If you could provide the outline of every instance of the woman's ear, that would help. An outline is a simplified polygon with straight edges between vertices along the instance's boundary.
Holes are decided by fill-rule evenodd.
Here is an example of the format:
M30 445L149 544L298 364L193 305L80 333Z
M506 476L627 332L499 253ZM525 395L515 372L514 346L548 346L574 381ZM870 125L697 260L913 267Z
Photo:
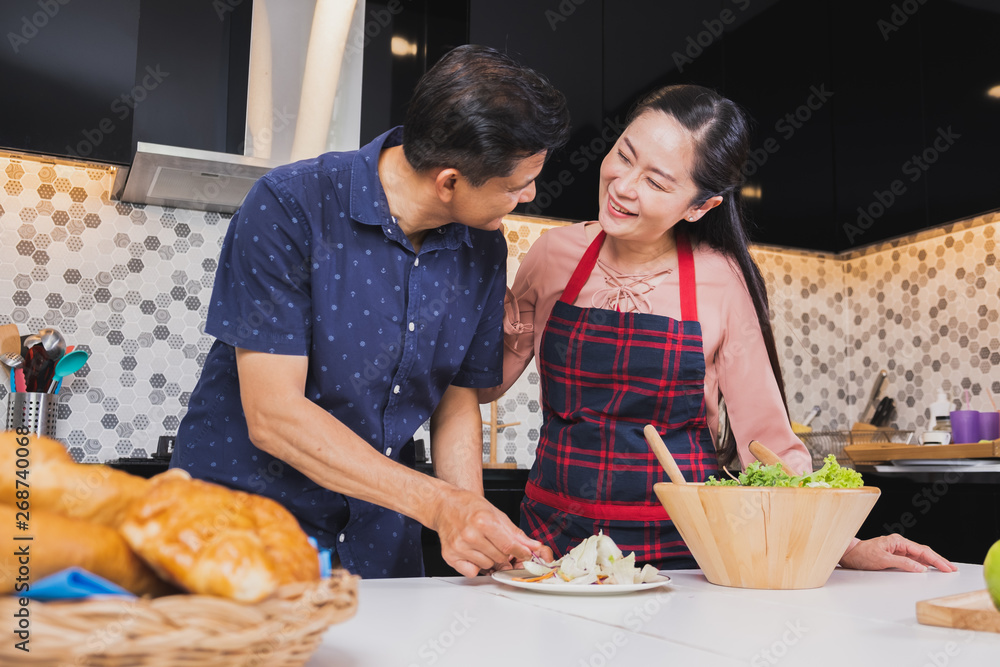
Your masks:
M705 202L698 206L691 207L688 211L685 217L687 220L693 222L698 220L710 210L718 206L723 202L723 195L717 195L707 199Z

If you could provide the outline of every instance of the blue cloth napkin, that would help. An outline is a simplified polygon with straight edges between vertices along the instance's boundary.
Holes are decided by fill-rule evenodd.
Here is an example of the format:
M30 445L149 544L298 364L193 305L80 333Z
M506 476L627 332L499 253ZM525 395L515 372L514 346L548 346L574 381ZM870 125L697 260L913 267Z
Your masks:
M332 552L328 549L321 549L318 544L318 542L313 536L307 536L308 541L313 547L317 549L320 565L320 572L321 578L329 578L332 571Z
M100 595L124 596L132 598L136 596L117 585L100 577L80 568L74 567L57 572L31 584L29 591L23 596L41 601L77 599Z

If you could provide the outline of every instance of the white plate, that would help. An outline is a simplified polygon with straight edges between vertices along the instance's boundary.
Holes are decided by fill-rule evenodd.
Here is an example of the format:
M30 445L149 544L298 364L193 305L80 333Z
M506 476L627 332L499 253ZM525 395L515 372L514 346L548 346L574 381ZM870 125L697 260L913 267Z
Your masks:
M533 577L527 570L519 569L495 572L491 575L495 580L510 586L546 593L569 595L611 595L627 593L655 588L668 584L671 579L665 575L658 574L653 582L638 584L581 585L563 584L550 584L542 582L531 582L515 581L514 577Z
M1000 462L996 459L898 459L891 462L898 466L972 466L995 465Z

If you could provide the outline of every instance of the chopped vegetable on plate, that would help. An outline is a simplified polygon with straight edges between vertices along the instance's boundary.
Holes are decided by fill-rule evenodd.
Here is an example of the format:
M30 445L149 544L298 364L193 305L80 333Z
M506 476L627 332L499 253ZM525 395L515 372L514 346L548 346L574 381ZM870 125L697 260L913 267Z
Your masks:
M536 557L523 563L522 567L533 576L529 577L515 577L513 581L563 585L614 585L650 583L657 580L658 570L654 567L647 564L640 568L635 565L635 552L625 556L610 537L601 532L597 535L591 536L572 549L560 559L548 563Z

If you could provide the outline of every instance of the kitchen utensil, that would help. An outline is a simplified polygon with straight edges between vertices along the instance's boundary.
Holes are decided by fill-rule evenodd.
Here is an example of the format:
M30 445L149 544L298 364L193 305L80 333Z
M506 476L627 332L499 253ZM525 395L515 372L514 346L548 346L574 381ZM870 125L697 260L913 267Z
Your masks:
M865 423L870 423L876 408L880 390L887 376L887 371L881 370L876 374L870 396L862 411L858 421Z
M869 424L864 424L867 430L854 429L850 430L824 431L815 431L798 435L812 455L812 465L815 470L823 466L826 456L833 454L840 465L844 467L854 468L855 464L845 451L846 445L864 445L872 443L897 443L909 442L913 435L913 431L888 429L879 429Z
M7 421L7 428L11 430L16 429L25 429L40 436L55 438L57 415L53 405L55 400L52 395L44 393L23 391L13 394L8 402Z
M762 589L794 589L817 588L824 585L880 495L879 489L871 487L847 489L713 486L655 483L654 490L707 579L716 585Z
M33 334L25 337L22 343L22 356L27 356L25 351L37 345L41 345L41 338L37 334Z
M10 353L19 354L21 350L20 337L16 324L5 324L0 326L0 354Z
M878 427L884 426L890 421L892 413L895 408L894 400L889 397L883 397L880 401L871 420L872 424Z
M916 602L916 613L918 624L983 631L1000 632L1000 612L993 605L987 590L981 590Z
M47 390L48 393L54 393L53 391L65 376L75 373L85 365L90 355L84 350L75 350L64 355L56 363L52 379Z
M24 360L21 355L13 352L0 353L0 363L9 369L10 389L12 393L16 392L16 383L15 370L24 367Z
M38 392L47 386L55 365L54 361L49 358L47 353L41 344L35 344L27 349L27 353L25 357L24 375L26 391L31 392Z
M758 441L754 440L749 445L749 450L755 457L759 461L765 465L773 465L781 463L786 470L788 469L780 457L773 452L768 448Z
M40 330L38 335L41 341L41 344L46 351L49 359L56 361L66 352L66 341L60 332L53 328L44 328Z
M659 434L654 426L650 424L644 428L644 433L646 440L658 460L673 484L682 485L688 484L675 461L663 442Z
M805 418L802 423L803 426L810 426L811 422L821 413L821 406L814 406L810 411Z

